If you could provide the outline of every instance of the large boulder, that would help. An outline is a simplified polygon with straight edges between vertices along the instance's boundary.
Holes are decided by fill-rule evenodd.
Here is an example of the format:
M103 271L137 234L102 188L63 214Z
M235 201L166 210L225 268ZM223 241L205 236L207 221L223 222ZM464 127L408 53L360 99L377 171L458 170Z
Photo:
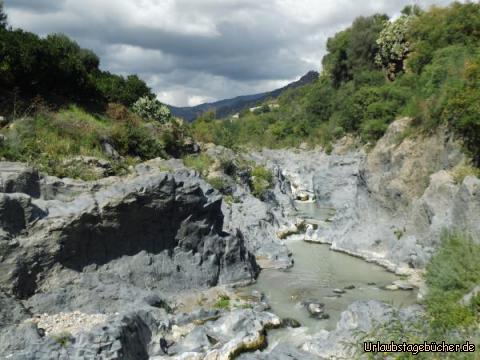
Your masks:
M30 200L41 216L25 220L24 213L18 225L25 229L17 238L19 245L11 249L0 264L2 269L1 284L20 297L30 297L41 283L46 281L54 267L80 272L94 265L102 271L108 263L108 269L115 267L117 273L128 272L127 267L138 267L143 276L149 271L153 278L146 281L160 288L174 290L197 286L210 286L222 283L253 280L256 273L255 261L246 250L241 233L231 235L223 232L223 216L221 210L221 198L206 184L189 172L179 172L173 175L157 171L149 174L122 179L118 178L115 184L81 194L71 201L45 200ZM149 265L146 269L141 263L143 257ZM8 228L5 223L4 231L17 230ZM28 198L21 201L28 203Z
M225 284L244 284L254 281L258 271L254 256L245 248L245 241L241 232L226 233L223 229L222 201L220 195L193 172L181 169L168 173L152 165L140 167L133 175L122 178L113 177L92 182L47 177L39 178L37 183L40 193L33 199L28 188L15 187L16 193L0 193L0 289L0 320L5 323L0 330L0 353L7 354L13 359L64 359L101 354L104 359L148 359L153 336L169 326L166 312L169 308L163 299L179 292ZM86 327L77 334L47 334L34 319L60 319L71 322L80 313L83 320L105 318L105 324L92 328ZM8 178L16 179L13 171Z

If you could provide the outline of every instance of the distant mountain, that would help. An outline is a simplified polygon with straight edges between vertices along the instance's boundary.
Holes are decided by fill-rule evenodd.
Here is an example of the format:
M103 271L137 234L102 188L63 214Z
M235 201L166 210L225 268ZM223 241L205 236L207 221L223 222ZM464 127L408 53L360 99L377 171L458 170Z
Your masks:
M216 102L202 104L191 107L182 107L168 106L174 116L182 118L187 121L190 122L194 121L197 117L206 111L211 109L215 110L218 118L223 118L241 111L246 108L253 107L265 100L269 98L276 98L282 94L285 90L295 88L309 84L318 79L319 73L315 71L310 71L299 79L300 80L291 83L284 87L268 92L251 95L240 96L230 99L221 100Z

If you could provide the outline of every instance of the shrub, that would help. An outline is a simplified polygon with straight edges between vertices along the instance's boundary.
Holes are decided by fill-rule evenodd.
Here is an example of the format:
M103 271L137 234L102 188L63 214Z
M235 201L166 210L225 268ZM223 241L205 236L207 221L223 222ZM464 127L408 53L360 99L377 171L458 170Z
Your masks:
M252 169L251 176L252 174L251 185L251 189L254 196L259 197L268 189L273 185L273 175L271 171L266 168L262 166L257 166Z
M363 348L363 341L380 341L380 343L389 343L393 340L397 343L415 343L432 342L463 343L468 340L471 344L476 341L478 334L478 313L480 301L480 296L474 297L470 304L462 305L459 300L480 282L480 263L478 259L480 255L480 245L474 242L468 236L457 233L445 233L442 237L442 244L428 265L425 277L428 288L425 314L417 318L406 320L399 317L398 312L394 312L392 321L376 323L368 333L362 332L357 333L358 341L355 345L358 355L364 355ZM429 359L432 357L427 353L420 353L416 355L409 353L394 354L394 358L403 359ZM475 354L462 354L458 353L447 357L454 359L476 359ZM378 353L368 356L372 359L383 359L393 354Z
M466 177L469 176L473 176L480 177L480 169L472 166L466 165L459 165L453 169L453 176L454 180L457 184L461 184Z
M220 177L209 177L208 179L207 177L207 182L214 188L222 193L225 193L227 189L227 184L224 178Z
M386 123L384 119L372 119L368 120L362 124L361 135L364 140L369 141L374 141L381 137L384 134L388 127L388 123Z
M210 167L213 163L213 159L205 153L200 153L202 154L194 155L189 155L183 158L183 161L186 167L192 168L200 173L200 175L206 176L208 175L208 171Z
M480 282L480 245L474 242L469 236L457 233L447 233L443 235L441 247L432 259L427 267L426 278L426 282L429 288L429 292L427 298L427 305L428 313L433 329L441 334L449 330L459 327L466 327L472 325L476 319L476 314L469 308L460 304L459 300L475 286Z
M161 103L157 100L150 97L147 96L139 98L132 106L132 111L142 118L146 120L159 121L157 122L163 123L167 122L171 117L170 111L167 106Z
M143 160L146 160L158 157L165 157L166 153L163 145L153 132L138 120L136 119L130 119L128 121L114 124L110 132L110 137L113 141L116 149L122 155L126 155L137 156Z
M114 120L121 121L125 121L129 120L132 116L133 115L125 105L118 103L109 103L107 106L106 115L110 118Z
M220 295L217 301L214 305L215 308L224 309L229 309L230 307L230 297L227 295Z

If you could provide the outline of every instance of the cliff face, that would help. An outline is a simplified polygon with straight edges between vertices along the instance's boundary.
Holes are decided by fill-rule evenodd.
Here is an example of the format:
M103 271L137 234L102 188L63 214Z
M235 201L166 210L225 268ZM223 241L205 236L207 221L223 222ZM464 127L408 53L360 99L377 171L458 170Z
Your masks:
M3 178L0 199L0 301L7 308L15 309L13 314L5 314L3 305L1 311L2 329L0 335L0 352L21 354L39 350L38 358L52 358L52 344L47 344L32 326L23 322L34 314L54 314L77 311L88 314L106 314L111 330L101 330L97 336L111 337L114 345L125 354L131 350L132 354L123 358L145 358L151 330L159 328L161 321L165 320L163 296L187 289L204 288L221 284L248 283L255 279L258 269L253 255L246 250L241 232L229 234L223 231L223 216L221 208L221 197L208 185L191 172L182 169L169 174L147 166L139 167L134 175L124 178L109 178L96 182L72 181L40 176L33 170L20 164L1 163ZM97 352L95 339L86 340L83 347ZM23 330L28 334L29 344L18 340Z
M401 119L392 123L384 137L368 152L337 146L332 155L327 155L320 150L294 153L286 151L264 151L263 156L282 168L285 175L290 178L295 192L313 193L320 207L335 208L336 213L331 222L323 224L318 230L310 230L307 234L308 240L333 244L332 248L354 254L379 263L393 270L407 272L412 268L423 268L440 241L443 230L457 230L466 232L478 239L480 232L480 223L476 220L480 215L480 179L468 175L461 183L456 183L453 178L454 168L464 161L460 145L451 139L443 128L429 136L403 137L404 131L409 126L410 119Z
M452 176L453 169L464 160L460 146L449 137L444 129L439 129L434 135L412 137L402 140L402 134L409 124L410 119L400 119L392 124L385 135L359 164L356 172L355 195L347 202L348 208L340 212L331 228L321 233L335 248L359 254L396 270L417 267L424 267L428 259L439 244L442 231L447 230L455 230L469 232L473 237L478 237L479 224L475 220L480 214L480 180L473 177L466 177L460 185L455 183ZM345 229L341 233L338 229Z

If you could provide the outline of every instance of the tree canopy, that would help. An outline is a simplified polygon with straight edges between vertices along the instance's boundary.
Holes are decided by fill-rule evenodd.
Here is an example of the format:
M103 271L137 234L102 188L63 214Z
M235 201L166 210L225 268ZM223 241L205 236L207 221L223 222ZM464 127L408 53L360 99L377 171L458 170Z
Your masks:
M305 142L331 147L331 141L347 133L358 136L365 142L374 141L383 135L389 124L398 116L409 116L415 119L413 123L417 128L411 133L429 132L444 124L464 142L465 148L477 165L480 165L480 84L479 80L480 68L480 3L455 3L446 7L433 7L425 11L416 6L407 6L400 17L392 21L382 14L357 18L351 25L327 40L327 53L322 60L323 72L316 83L283 94L279 99L280 107L266 113L240 113L240 119L201 121L194 124L194 130L200 139L235 147L243 144L272 147L295 146Z
M152 92L145 82L135 75L125 77L100 70L100 59L93 51L82 48L73 40L63 34L51 34L43 39L35 34L18 29L6 29L6 15L3 10L3 3L0 2L0 91L6 99L14 97L23 99L28 103L29 99L39 96L48 103L57 104L71 103L88 104L103 106L108 102L114 102L129 106L143 96L154 97ZM0 105L5 110L12 101L4 101Z

